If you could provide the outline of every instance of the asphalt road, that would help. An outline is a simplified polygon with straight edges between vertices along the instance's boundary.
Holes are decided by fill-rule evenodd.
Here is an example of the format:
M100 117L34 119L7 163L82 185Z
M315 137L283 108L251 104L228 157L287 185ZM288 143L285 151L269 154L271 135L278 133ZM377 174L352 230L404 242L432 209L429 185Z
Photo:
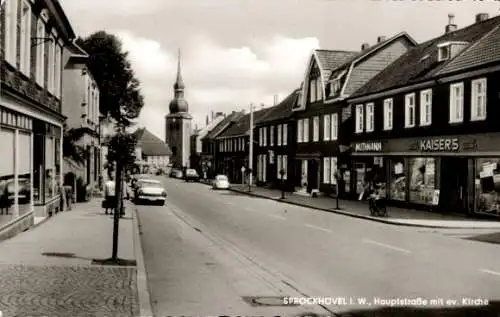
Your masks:
M164 178L169 200L165 207L138 206L143 235L142 240L153 303L157 315L262 314L298 314L307 311L327 313L321 306L290 307L268 306L252 306L244 301L244 296L275 295L337 297L346 298L347 304L327 304L323 307L334 312L346 311L355 307L371 308L388 302L376 303L376 299L417 300L443 299L442 305L452 307L467 305L462 299L480 299L476 303L500 299L500 250L498 245L466 240L416 228L395 226L363 220L224 191L214 191L205 185ZM249 278L249 271L257 277ZM350 305L351 299L359 304Z

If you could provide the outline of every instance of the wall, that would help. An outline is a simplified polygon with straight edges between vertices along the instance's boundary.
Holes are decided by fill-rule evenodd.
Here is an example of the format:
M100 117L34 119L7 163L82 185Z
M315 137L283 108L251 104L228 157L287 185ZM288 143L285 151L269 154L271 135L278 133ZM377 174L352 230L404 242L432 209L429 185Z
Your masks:
M62 91L63 98L62 103L62 114L67 117L66 123L69 128L73 128L80 127L81 125L82 104L84 92L84 80L81 74L81 67L70 65L66 65L72 68L67 69L66 66L63 72L63 77L64 83Z

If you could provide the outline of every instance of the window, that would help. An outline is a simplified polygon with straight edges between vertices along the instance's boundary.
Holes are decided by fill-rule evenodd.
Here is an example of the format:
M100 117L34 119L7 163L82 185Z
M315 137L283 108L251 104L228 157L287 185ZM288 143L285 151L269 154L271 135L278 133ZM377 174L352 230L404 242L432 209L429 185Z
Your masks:
M384 130L391 130L393 125L393 102L392 98L388 99L385 99L384 102Z
M270 126L270 137L269 144L270 146L274 146L274 132L275 128L274 126Z
M331 87L330 96L334 96L338 94L340 91L341 87L340 82L341 84L340 79L336 79L331 83Z
M36 62L36 80L38 84L42 87L44 87L45 65L45 41L41 40L36 40L36 55L37 53ZM46 34L45 33L45 26L43 21L40 18L37 23L37 33L36 38L45 38Z
M304 137L303 141L305 142L309 142L309 118L303 119L304 121L304 129L303 134L304 132Z
M450 57L450 45L446 45L438 48L438 61L444 61L449 59Z
M314 118L313 116L313 142L318 142L319 140L319 116L315 116Z
M297 142L303 142L304 134L304 121L303 119L299 119L297 122Z
M282 132L283 131L282 143L285 147L287 145L288 135L288 124L283 124Z
M370 103L366 104L366 132L373 132L374 130L374 103Z
M266 146L267 146L267 127L264 127L263 130L263 145Z
M56 45L55 60L55 95L57 98L61 98L61 90L62 64L62 50L61 46L58 44ZM94 107L96 108L94 122L96 122L96 124L98 120L97 109L98 111L97 100L97 91L96 91Z
M259 128L259 146L262 146L263 144L263 128Z
M29 2L25 0L22 1L21 18L21 28L20 37L21 35L20 44L20 71L29 77L30 75L30 70L31 48L31 7Z
M471 82L471 90L472 88L471 97L471 120L475 121L480 120L486 120L486 100L487 82L485 77L480 79L476 79Z
M463 83L450 84L450 114L449 123L456 123L463 122L463 90L464 88Z
M277 174L277 178L280 179L281 177L280 173L279 173L282 167L282 157L281 155L277 155L277 164L276 162L277 168L276 170Z
M331 157L330 160L330 183L334 185L337 185L337 180L336 176L337 172L337 157Z
M283 180L286 180L287 178L287 156L285 155L277 155L277 178L281 180L281 176L280 172L282 168L283 169L285 173L283 175Z
M405 126L406 128L410 128L415 126L415 95L416 94L413 93L405 95Z
M330 157L324 157L323 160L323 183L326 184L330 184L330 174L331 176L330 169Z
M324 114L324 133L323 140L325 141L329 141L331 137L332 128L331 127L331 116L330 114L326 114L325 116Z
M310 102L312 102L316 101L316 79L312 79L311 81L310 79L310 90L309 88L310 96Z
M337 140L338 138L338 113L335 113L331 115L331 139L333 140Z
M5 6L5 42L5 60L12 65L16 67L17 41L17 26L18 0L7 0Z
M362 133L364 130L364 121L363 106L361 103L360 105L356 105L356 120L355 132L358 133Z
M427 126L431 125L432 121L432 91L433 90L429 89L427 90L421 91L420 96L420 126Z
M323 95L323 91L322 86L321 77L318 77L315 82L316 84L316 100L321 100Z
M47 88L50 93L54 93L54 71L55 51L55 45L56 45L54 36L51 33L50 38L52 40L47 42L47 43L49 47L48 52L48 65L47 69L48 71L47 78L48 76Z
M282 125L278 125L277 128L277 145L280 146L282 145Z

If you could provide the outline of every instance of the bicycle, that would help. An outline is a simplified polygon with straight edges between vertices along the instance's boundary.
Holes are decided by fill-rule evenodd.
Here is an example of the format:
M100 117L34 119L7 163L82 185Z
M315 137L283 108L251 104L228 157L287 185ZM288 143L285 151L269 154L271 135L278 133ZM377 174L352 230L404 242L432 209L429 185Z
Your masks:
M369 208L370 212L370 216L379 217L387 217L388 215L385 199L380 197L380 195L376 193L372 193L368 198Z

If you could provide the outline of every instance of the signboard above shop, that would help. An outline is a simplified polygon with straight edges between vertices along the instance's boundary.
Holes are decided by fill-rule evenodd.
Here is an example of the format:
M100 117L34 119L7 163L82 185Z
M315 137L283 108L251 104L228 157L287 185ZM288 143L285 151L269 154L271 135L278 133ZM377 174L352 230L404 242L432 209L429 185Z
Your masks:
M383 146L381 141L375 141L373 142L366 142L354 143L353 148L354 152L382 152L383 150Z

